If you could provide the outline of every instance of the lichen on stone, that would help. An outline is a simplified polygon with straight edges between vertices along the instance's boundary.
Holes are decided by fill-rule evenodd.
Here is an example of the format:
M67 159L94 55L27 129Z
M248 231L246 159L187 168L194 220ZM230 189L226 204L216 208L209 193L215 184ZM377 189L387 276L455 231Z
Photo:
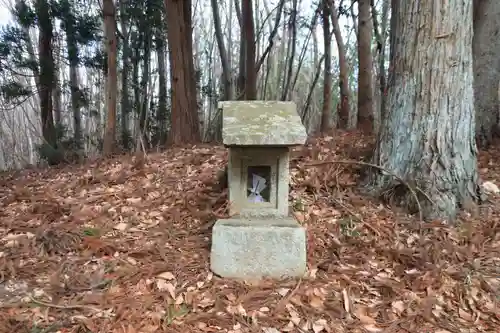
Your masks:
M295 103L291 102L269 101L225 101L219 103L219 107L223 109L223 141L225 145L258 146L285 146L300 145L305 143L307 136L306 131L297 112Z

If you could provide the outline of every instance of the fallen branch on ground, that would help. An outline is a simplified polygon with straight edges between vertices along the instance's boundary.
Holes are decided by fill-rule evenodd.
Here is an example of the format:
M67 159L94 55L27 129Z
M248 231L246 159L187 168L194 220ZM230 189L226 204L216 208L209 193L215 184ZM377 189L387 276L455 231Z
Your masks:
M69 310L70 309L84 309L91 310L97 312L102 312L102 310L91 306L85 305L80 305L76 304L70 305L59 305L45 302L38 300L31 296L30 295L30 299L33 303L47 307L59 309Z
M392 172L378 165L366 162L357 161L351 160L334 160L330 161L324 161L305 164L306 167L311 167L320 166L328 164L345 164L365 166L372 167L384 172L396 179L407 188L415 200L418 207L420 221L423 222L423 212L422 207L417 194L415 190L410 186L408 182L407 182L399 176ZM434 203L431 199L424 191L417 187L416 189L425 196L430 203Z

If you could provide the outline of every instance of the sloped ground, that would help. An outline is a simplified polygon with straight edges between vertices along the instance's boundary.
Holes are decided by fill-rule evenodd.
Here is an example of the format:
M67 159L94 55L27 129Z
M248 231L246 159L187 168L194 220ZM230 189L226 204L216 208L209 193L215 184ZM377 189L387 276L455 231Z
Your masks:
M237 282L213 276L209 270L210 230L215 219L226 216L227 192L216 187L216 174L223 166L226 155L224 148L205 147L172 150L160 155L150 155L146 161L123 158L76 167L46 170L32 170L0 175L0 332L267 332L500 332L500 199L490 196L490 203L462 215L457 228L434 223L422 226L417 221L358 194L356 187L359 166L346 164L327 164L321 167L306 166L319 160L361 159L370 148L370 139L354 134L339 134L312 141L307 146L294 152L291 198L297 218L307 226L310 271L303 279L278 282L268 281ZM485 180L499 181L498 150L481 153L481 171Z

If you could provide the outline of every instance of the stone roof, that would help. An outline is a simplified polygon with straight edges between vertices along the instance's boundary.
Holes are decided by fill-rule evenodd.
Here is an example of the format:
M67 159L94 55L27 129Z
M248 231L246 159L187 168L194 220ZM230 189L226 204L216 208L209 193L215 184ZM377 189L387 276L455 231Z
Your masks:
M296 110L296 105L292 102L268 101L224 101L219 103L219 108L222 108L223 112L222 136L224 145L229 146L291 146L304 144L307 138L307 133Z

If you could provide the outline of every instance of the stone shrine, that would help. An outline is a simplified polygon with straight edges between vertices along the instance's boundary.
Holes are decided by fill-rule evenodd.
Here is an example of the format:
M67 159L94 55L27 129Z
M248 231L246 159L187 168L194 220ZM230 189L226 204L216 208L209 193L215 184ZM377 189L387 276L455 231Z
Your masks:
M288 198L289 190L289 147L304 144L307 138L307 134L293 102L261 101L225 101L218 104L223 113L222 135L224 145L229 148L228 171L228 182L231 219L218 219L213 228L211 255L211 270L222 277L235 278L261 278L265 277L278 278L302 276L306 270L306 230L290 215Z

